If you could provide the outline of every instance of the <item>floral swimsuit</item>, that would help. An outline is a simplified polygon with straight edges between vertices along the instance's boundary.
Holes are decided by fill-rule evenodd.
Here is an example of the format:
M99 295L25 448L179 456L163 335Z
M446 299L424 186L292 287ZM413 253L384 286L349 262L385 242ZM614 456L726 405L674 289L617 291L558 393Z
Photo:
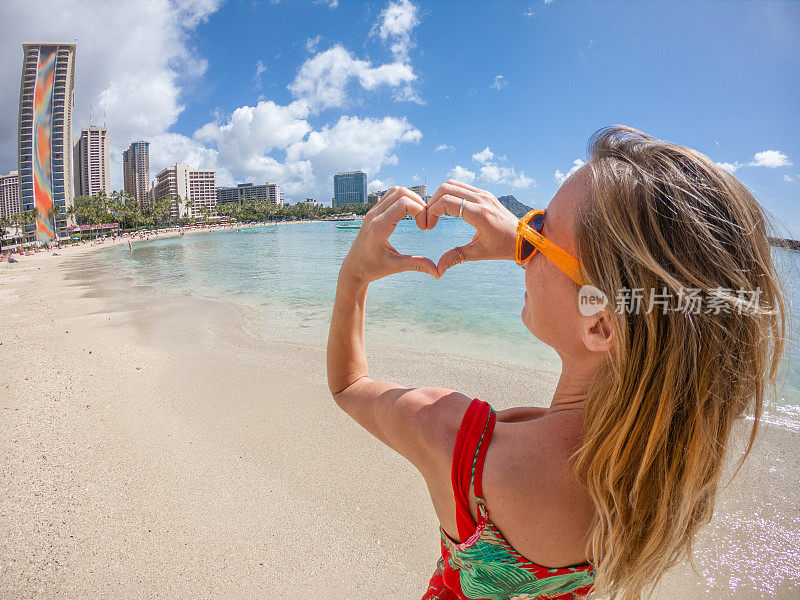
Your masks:
M591 591L594 580L594 567L589 564L576 567L548 568L537 565L520 555L504 538L498 529L489 519L481 485L483 465L497 416L488 403L474 399L464 415L456 440L452 466L452 480L456 505L456 518L461 544L455 541L440 527L442 555L422 600L577 600L583 598ZM473 481L478 513L478 523L474 522L469 510L468 496L469 488Z

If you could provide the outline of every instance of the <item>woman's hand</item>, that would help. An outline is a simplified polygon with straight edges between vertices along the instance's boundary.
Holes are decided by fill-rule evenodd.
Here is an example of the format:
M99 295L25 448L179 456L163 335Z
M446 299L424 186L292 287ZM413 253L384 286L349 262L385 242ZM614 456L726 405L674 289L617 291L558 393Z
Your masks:
M425 203L419 196L407 188L393 186L366 214L359 232L342 264L339 276L358 285L365 285L373 281L395 273L414 270L427 273L438 280L440 275L433 261L425 257L400 254L388 241L398 222L408 214L414 216L419 228L424 230L426 223Z
M496 197L489 192L455 180L449 180L437 189L426 208L427 217L426 228L433 229L438 221L439 217L446 212L454 216L458 215L463 200L464 202L462 216L466 222L475 228L476 232L471 242L464 246L451 249L440 257L437 266L439 277L449 268L464 261L493 260L514 260L517 224L519 219L499 202Z

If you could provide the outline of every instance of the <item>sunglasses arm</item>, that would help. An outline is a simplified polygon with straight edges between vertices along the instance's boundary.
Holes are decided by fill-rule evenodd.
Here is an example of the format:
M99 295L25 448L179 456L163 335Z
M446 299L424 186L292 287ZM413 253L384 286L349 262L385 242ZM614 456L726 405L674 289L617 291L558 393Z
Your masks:
M580 262L564 250L543 236L538 232L521 221L518 226L518 230L522 235L517 237L520 244L522 236L573 280L579 286L583 286L583 280L580 271Z

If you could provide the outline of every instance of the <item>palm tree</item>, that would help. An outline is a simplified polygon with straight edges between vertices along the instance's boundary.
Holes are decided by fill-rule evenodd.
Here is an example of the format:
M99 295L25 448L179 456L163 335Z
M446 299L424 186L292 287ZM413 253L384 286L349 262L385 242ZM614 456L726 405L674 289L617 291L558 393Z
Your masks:
M183 203L187 210L187 216L191 218L191 217L195 216L193 214L193 210L195 203L191 198L187 198Z
M6 217L0 217L0 251L2 251L3 241L4 236L5 238L6 233L6 229L11 226L11 221Z
M58 218L61 213L61 206L54 202L48 211L47 217L51 224L52 224L56 239L60 238L58 230Z

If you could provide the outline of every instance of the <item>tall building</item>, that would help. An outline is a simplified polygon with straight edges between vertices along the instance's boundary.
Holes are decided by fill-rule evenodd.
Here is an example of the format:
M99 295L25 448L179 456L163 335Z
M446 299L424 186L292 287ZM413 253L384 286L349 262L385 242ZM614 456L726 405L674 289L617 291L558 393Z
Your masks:
M216 191L217 199L217 204L235 203L240 204L242 203L241 187L246 186L252 186L252 184L240 184L235 187L217 187Z
M204 209L207 209L207 216L217 216L216 207L217 203L216 198L215 170L189 170L189 197L192 202L191 213L193 217L204 215Z
M426 201L426 185L418 185L409 187L409 189L417 194L424 201Z
M342 172L334 175L334 191L333 206L339 206L347 204L362 203L367 203L367 175L362 171L354 171L352 172Z
M101 192L109 194L111 190L110 179L110 142L106 126L91 126L82 129L80 137L74 146L75 184L75 196L93 196Z
M177 197L177 201L171 205L171 217L176 218L192 218L203 214L203 209L207 208L210 216L216 216L217 199L215 181L215 170L191 170L187 165L178 164L160 171L156 177L154 193L154 199L158 200L169 197Z
M51 239L67 225L66 211L73 205L72 116L74 97L75 44L51 42L23 44L23 64L20 89L20 103L18 129L18 141L20 201L23 210L37 210L36 232L39 238L45 240ZM57 205L61 216L53 222L53 205Z
M422 200L427 203L429 198L426 194L426 185L409 186L408 189L414 192L419 195ZM387 190L379 190L371 192L368 196L367 204L375 204L379 201L382 196L388 192L388 188Z
M131 143L128 149L123 152L124 189L125 193L138 202L146 202L150 184L149 153L149 142L140 140Z
M19 179L17 171L11 171L9 175L4 176L0 176L0 218L8 218L21 212L21 208L19 194Z
M159 200L170 197L180 199L171 206L171 216L176 216L182 218L190 216L188 208L184 201L189 200L189 176L188 178L189 169L188 165L177 164L172 167L168 167L164 169L156 175L154 194L154 200Z
M251 183L245 183L239 184L235 187L220 187L216 188L217 203L236 202L240 204L247 199L258 201L270 202L277 205L283 205L283 195L278 185L267 182L262 185L255 185Z

